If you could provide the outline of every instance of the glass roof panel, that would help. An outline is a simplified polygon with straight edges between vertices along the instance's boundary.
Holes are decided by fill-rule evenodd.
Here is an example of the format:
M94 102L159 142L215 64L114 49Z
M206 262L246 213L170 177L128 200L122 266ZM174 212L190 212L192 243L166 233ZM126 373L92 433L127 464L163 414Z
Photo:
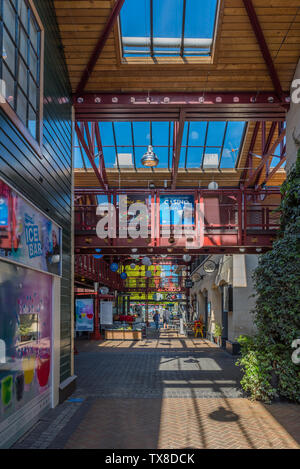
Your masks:
M154 37L180 38L182 32L183 0L153 0L153 33Z
M216 121L218 122L209 122L206 144L207 147L214 146L222 146L224 135L226 123L221 121Z
M245 130L245 122L228 122L223 151L221 161L220 168L224 169L225 168L234 168L237 162L240 152L243 141Z
M214 29L217 5L218 4L217 0L186 0L186 7L185 28L184 33L186 38L212 38L214 33Z
M189 143L188 141L189 146L203 146L205 142L205 135L207 126L207 122L201 122L203 121L199 122L190 122L190 124Z
M213 41L218 0L126 0L121 11L120 20L123 53L124 57L133 56L166 56L205 56L210 55Z
M153 151L157 154L159 161L157 168L171 169L173 153L174 123L169 121L161 122L151 122L100 122L99 127L105 164L106 168L121 168L137 169L144 168L141 162L141 158L147 150L148 145L152 143ZM245 122L222 122L218 121L202 122L185 122L179 161L179 168L188 168L200 169L205 162L206 169L219 168L234 168L237 162L245 133ZM79 145L76 136L74 150L75 168L92 168L89 160L83 149ZM99 165L99 149L95 144L95 164ZM205 155L205 160L203 163L203 155Z

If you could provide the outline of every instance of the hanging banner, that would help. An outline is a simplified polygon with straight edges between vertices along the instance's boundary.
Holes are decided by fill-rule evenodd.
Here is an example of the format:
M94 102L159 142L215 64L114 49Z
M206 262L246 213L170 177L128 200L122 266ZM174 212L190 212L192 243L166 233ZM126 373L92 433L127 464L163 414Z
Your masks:
M5 427L5 419L12 415L33 399L49 390L51 383L51 344L52 288L52 277L41 273L0 260L0 435Z
M190 225L194 224L194 217L193 213L194 207L194 197L191 195L181 196L160 196L160 225Z
M0 178L0 257L13 261L38 270L61 276L61 229L41 212L27 201L3 181Z
M91 298L77 298L75 302L76 318L76 331L84 331L93 332L94 328L94 300Z

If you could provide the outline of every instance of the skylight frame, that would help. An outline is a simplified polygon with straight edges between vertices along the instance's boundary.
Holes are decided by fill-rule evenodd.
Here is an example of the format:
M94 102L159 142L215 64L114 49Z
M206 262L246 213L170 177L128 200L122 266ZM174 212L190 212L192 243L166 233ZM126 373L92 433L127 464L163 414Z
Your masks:
M149 16L152 17L150 27L150 35L145 38L150 40L149 50L146 49L142 51L138 50L131 54L127 52L124 48L121 19L121 13L118 19L118 27L116 39L120 46L118 54L119 56L120 64L126 64L143 63L147 64L151 63L170 64L178 63L182 64L189 63L199 63L210 64L214 63L216 49L217 37L219 30L219 26L223 10L224 0L216 0L216 7L210 45L209 50L200 52L199 48L193 52L185 50L190 48L184 45L185 37L185 31L186 5L188 0L183 0L182 27L181 36L175 39L180 40L179 53L168 53L168 48L165 47L164 53L155 53L155 46L153 42L155 40L155 36L153 36L153 0L149 0L150 4L150 11ZM201 40L206 39L197 37L196 40ZM128 36L128 40L134 37L132 36Z
M239 165L241 155L244 147L246 134L248 126L247 121L224 121L224 130L215 131L211 131L217 135L215 142L208 140L209 128L215 124L220 124L220 121L197 121L193 119L185 121L185 128L181 147L181 151L179 163L179 171L183 170L187 172L196 170L208 172L213 171L236 170ZM104 161L106 169L116 169L121 173L123 169L119 162L119 154L121 154L123 149L130 149L132 156L132 168L126 168L138 172L145 169L141 162L141 157L147 149L147 145L153 145L154 152L158 155L160 162L156 168L151 168L153 172L166 171L171 171L174 139L174 121L171 120L167 121L123 121L129 126L121 131L125 136L119 138L116 126L121 122L114 121L98 122L99 130L101 138L106 134L107 141L102 142L102 146ZM239 146L233 150L239 152L233 156L234 160L234 164L227 166L222 166L222 162L224 150L229 147L225 145L227 135L233 143L228 145L238 146L231 140L235 137L230 137L230 125L235 124L239 122L243 124L243 128L236 138L239 142ZM207 149L219 149L218 167L214 168L204 168L204 157ZM81 149L81 145L75 142L75 149L79 148L77 159L81 156L83 166L78 167L86 171L91 166ZM203 128L194 128L191 130L198 132L198 144L191 144L192 139L189 138L190 132L190 125L202 124ZM189 154L190 149L199 150L199 165L193 165L192 158ZM160 131L162 124L166 124L160 135L157 135L158 130ZM111 129L101 128L102 124L111 126ZM99 152L96 142L95 147L96 156ZM153 137L153 124L157 126ZM114 153L115 161L111 158ZM137 126L142 125L140 129Z

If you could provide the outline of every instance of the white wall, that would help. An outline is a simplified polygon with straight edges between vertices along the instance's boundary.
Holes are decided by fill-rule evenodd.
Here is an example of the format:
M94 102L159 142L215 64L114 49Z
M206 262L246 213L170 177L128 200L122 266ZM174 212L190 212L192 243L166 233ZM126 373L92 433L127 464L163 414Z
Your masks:
M258 263L258 256L254 255L245 255L246 285L248 286L238 287L234 287L233 292L233 313L229 314L229 340L234 340L242 334L249 335L253 335L255 331L255 327L253 323L254 316L251 312L255 305L255 298L252 297L254 290L252 274Z
M293 137L294 132L296 137L300 142L300 103L298 104L291 102L290 109L287 115L287 160L286 169L288 170L296 160L297 152L299 148L296 144ZM295 73L294 79L300 80L300 60ZM294 90L295 92L295 88L291 88L291 97ZM300 93L298 93L298 100L300 97ZM296 87L299 88L299 85Z
M191 290L191 294L197 293L197 297L199 302L199 313L205 320L205 297L203 292L207 291L208 302L212 303L211 304L211 316L208 323L208 332L214 332L215 324L221 324L222 320L221 298L221 294L218 287L215 284L218 268L214 273L210 274L206 274L201 267L196 271L201 275L205 275L202 281L196 282ZM216 255L209 258L217 264L223 256L219 255Z
M229 276L233 284L233 312L228 314L228 336L229 340L234 340L241 334L253 335L255 328L253 322L254 316L250 313L255 304L255 299L251 297L254 292L252 278L252 274L258 262L258 256L241 254L235 256L231 265L232 272ZM218 284L218 268L213 274L205 274L201 266L197 271L200 275L204 275L203 280L196 282L191 290L191 294L196 294L199 307L199 314L205 318L205 295L207 291L208 302L211 302L211 317L208 324L208 332L214 332L216 323L222 325L222 299L221 290ZM214 262L218 263L222 260L223 256L219 255L210 257ZM229 260L227 255L226 262ZM224 283L222 279L220 281Z

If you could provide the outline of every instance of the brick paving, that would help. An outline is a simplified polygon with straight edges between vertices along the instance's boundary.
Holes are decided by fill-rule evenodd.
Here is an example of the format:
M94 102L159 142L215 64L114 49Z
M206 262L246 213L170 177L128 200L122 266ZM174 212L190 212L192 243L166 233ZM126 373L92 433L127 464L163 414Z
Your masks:
M76 347L79 353L75 357L75 372L79 378L77 388L71 398L82 399L78 402L65 402L47 413L13 448L69 448L140 449L227 448L300 448L300 406L287 403L277 403L267 406L244 398L239 385L240 371L235 365L236 359L206 340L180 337L169 331L162 331L158 337L137 342L117 341L89 342L85 340L77 341Z

